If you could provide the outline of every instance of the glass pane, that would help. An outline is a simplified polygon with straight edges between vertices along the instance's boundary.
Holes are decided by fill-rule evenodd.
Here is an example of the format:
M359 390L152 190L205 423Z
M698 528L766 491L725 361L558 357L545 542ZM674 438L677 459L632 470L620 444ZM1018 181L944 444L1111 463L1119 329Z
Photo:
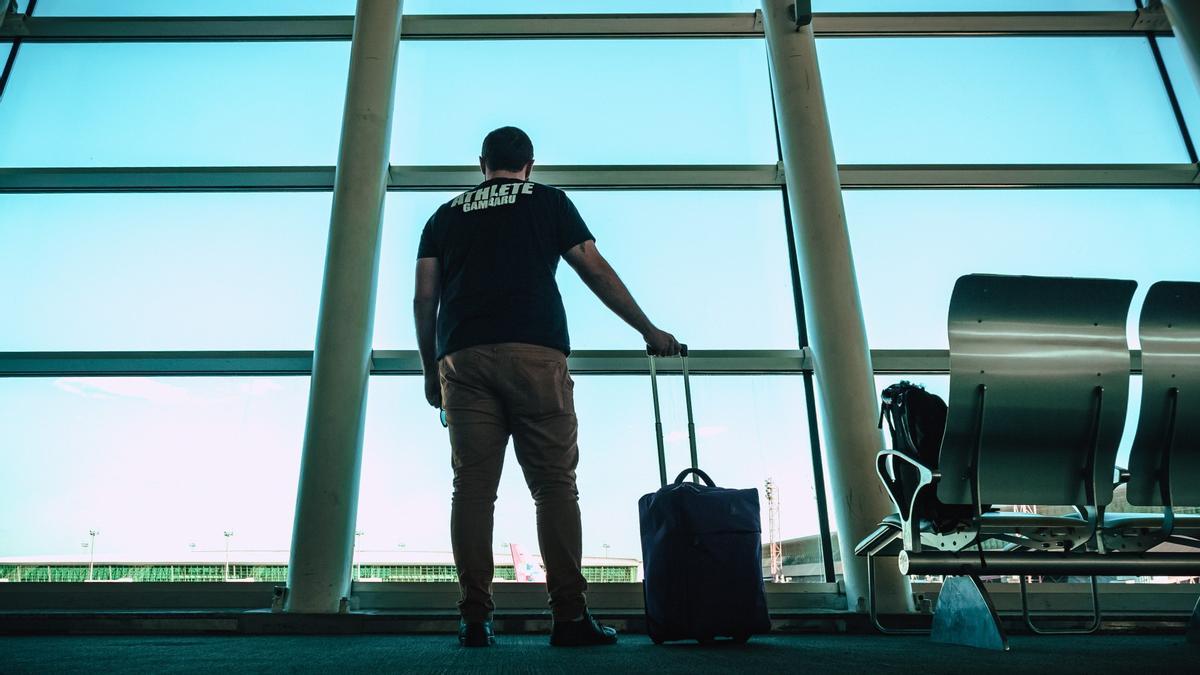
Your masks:
M353 0L176 0L166 4L160 0L110 0L102 4L91 0L40 0L37 15L48 16L258 15L352 14L355 8ZM668 12L673 13L717 12L753 12L761 6L757 0L583 0L568 2L547 2L535 0L408 0L404 4L405 14L622 13ZM900 4L893 0L816 0L813 11L822 12L986 11L1119 11L1132 9L1132 0L909 0ZM28 0L18 0L18 8L23 9Z
M956 278L969 273L1017 274L1136 279L1140 284L1132 304L1128 332L1131 345L1138 346L1137 325L1142 299L1152 283L1159 280L1200 280L1194 252L1200 249L1200 232L1195 215L1200 213L1200 192L1193 190L1046 190L948 191L847 191L844 196L870 347L875 349L948 348L946 321L948 304Z
M1197 80L1198 75L1194 74L1188 67L1178 39L1170 36L1170 38L1159 38L1158 42L1168 73L1194 143L1200 142L1200 84Z
M581 191L570 194L596 238L599 250L608 258L653 322L697 349L795 349L798 344L781 198L777 192L595 192ZM416 250L421 228L437 206L454 195L408 193L389 195L375 336L376 348L415 349L415 340L410 313ZM599 302L565 261L559 265L558 280L567 310L573 349L641 349L640 337Z
M758 0L579 0L549 2L540 0L405 0L404 8L405 14L518 14L633 13L665 13L752 12L760 7Z
M1140 407L1142 379L1140 375L1131 375L1126 421L1116 460L1118 466L1127 467L1129 454L1136 431ZM889 386L904 380L923 386L927 391L940 397L949 404L949 375L913 374L911 375L875 375L876 398L881 398L883 390ZM888 442L888 447L891 447L890 437L885 434L885 438ZM1129 510L1126 503L1122 508L1113 510Z
M401 50L391 161L396 164L477 164L482 138L494 128L511 124L523 128L533 139L537 161L547 165L566 164L776 163L777 159L767 67L762 43L754 40L537 40L533 41L404 41ZM498 54L520 54L522 68L481 72L480 64L494 61ZM480 101L509 102L501 105L478 105Z
M78 195L0 195L0 289L0 315L7 319L0 335L0 351L236 349L313 349L330 205L329 194L82 194Z
M813 7L816 12L1009 12L1067 11L1134 11L1134 0L901 0L814 0Z
M772 578L770 550L772 507L774 501L777 542L781 548L781 566L774 577L777 581L798 582L823 582L823 567L803 382L799 376L700 377L693 388L697 432L699 464L719 486L759 489L764 551L763 578ZM686 427L681 427L672 434L686 447ZM768 501L766 486L768 479L772 484L773 499Z
M305 377L199 378L66 378L0 379L0 459L7 479L0 493L0 511L10 515L0 525L0 577L14 578L16 558L54 563L53 579L84 580L90 552L95 552L96 579L168 580L168 566L196 565L195 575L215 571L222 579L226 530L234 533L229 542L232 563L259 559L285 565L290 541L309 379ZM92 550L89 530L99 530Z
M434 410L425 405L419 377L374 377L371 385L359 507L360 552L406 552L409 563L446 560L450 551L449 528L451 478L448 442ZM780 500L780 532L783 539L813 545L808 537L817 531L806 427L802 385L796 377L730 377L695 377L693 384L700 463L720 486L759 488L765 541L769 538L767 502L762 494L765 478L774 478ZM578 476L584 531L585 574L599 580L598 566L618 565L637 575L641 561L637 500L660 486L649 384L643 377L576 376L576 404L580 419L580 462ZM507 574L501 566L511 564L508 544L518 544L529 556L538 557L534 509L510 444L496 508L494 536L499 577ZM681 380L668 376L660 382L669 476L673 477L690 463ZM803 581L811 567L785 565L784 574Z
M1146 39L1140 38L906 38L822 40L818 45L837 158L842 163L1094 163L1187 162L1187 156ZM1137 120L1139 133L1129 134L1129 120Z
M93 0L40 0L34 13L38 16L161 16L306 15L352 15L355 10L355 0L169 0L106 0L100 3Z
M0 128L22 132L8 133L0 147L0 166L48 167L94 166L331 165L335 163L349 53L349 42L180 44L176 43L24 44L0 112Z

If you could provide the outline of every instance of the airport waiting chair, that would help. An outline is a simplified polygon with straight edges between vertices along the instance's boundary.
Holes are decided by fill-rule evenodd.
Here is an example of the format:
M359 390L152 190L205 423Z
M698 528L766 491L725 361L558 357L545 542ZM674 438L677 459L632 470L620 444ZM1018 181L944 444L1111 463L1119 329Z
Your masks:
M1095 539L1112 496L1115 458L1124 424L1128 396L1130 361L1125 325L1136 282L1114 280L967 275L957 281L949 307L950 387L948 418L937 467L927 467L901 453L885 449L877 457L877 471L898 510L857 547L873 571L874 557L898 552L902 574L947 574L935 611L932 632L934 640L1000 649L1007 649L1007 641L979 574L1097 575L1081 552ZM912 512L919 491L934 490L940 503L973 506L974 516L949 529L934 530L923 514ZM984 510L984 504L1002 504L1075 507L1079 515L1059 516Z
M1174 507L1200 506L1200 282L1163 282L1155 283L1148 292L1142 311L1139 328L1142 352L1142 393L1138 427L1130 454L1128 470L1120 470L1119 482L1125 482L1129 504L1164 508L1162 513L1105 514L1103 543L1110 551L1143 551L1167 541L1191 547L1200 547L1200 514L1174 514Z
M1142 308L1139 325L1142 355L1142 394L1138 426L1130 454L1128 470L1119 469L1119 482L1125 483L1129 504L1162 508L1162 513L1109 513L1104 516L1100 543L1109 553L1145 552L1164 542L1200 550L1200 514L1175 514L1175 507L1200 507L1200 283L1163 281L1151 286ZM1193 613L1190 638L1200 642L1200 601ZM1187 563L1180 575L1197 574L1200 564Z

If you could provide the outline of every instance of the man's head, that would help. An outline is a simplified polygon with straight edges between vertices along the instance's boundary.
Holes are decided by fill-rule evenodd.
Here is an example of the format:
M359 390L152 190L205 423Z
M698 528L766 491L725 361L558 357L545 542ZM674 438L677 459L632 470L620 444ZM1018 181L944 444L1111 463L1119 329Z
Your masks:
M534 164L532 142L526 133L517 127L505 126L490 132L483 141L480 158L480 167L486 178L500 176L519 177L527 180Z

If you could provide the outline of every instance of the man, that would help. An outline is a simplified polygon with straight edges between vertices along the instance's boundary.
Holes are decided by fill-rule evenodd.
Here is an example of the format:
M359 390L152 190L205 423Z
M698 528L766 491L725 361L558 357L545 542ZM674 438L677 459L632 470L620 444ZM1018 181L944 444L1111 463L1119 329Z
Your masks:
M461 589L459 641L468 646L492 645L493 512L506 446L510 436L536 506L538 535L553 615L552 645L568 646L616 643L616 630L598 624L587 610L581 565L582 539L575 471L579 457L572 382L565 362L570 350L565 311L554 277L559 259L563 257L606 305L641 334L649 348L659 355L676 355L681 347L672 335L653 326L597 249L595 240L570 200L559 189L528 181L534 163L532 142L522 130L505 126L486 135L479 160L485 182L440 207L425 225L418 251L414 313L428 403L446 410L454 473L450 535Z

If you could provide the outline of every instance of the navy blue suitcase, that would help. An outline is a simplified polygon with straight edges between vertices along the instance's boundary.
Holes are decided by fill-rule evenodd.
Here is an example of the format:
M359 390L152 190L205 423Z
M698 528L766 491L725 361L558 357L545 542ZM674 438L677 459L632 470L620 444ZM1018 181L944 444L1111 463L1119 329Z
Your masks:
M730 637L742 643L752 635L771 631L764 591L758 490L717 488L711 479L696 467L695 437L687 375L687 355L684 347L684 376L692 451L693 467L681 472L672 485L665 485L665 466L654 363L651 355L651 369L660 453L660 480L664 487L639 499L640 528L644 571L644 599L648 636L657 644L667 641L694 639L706 643L718 637ZM684 482L689 473L700 477L705 484Z

